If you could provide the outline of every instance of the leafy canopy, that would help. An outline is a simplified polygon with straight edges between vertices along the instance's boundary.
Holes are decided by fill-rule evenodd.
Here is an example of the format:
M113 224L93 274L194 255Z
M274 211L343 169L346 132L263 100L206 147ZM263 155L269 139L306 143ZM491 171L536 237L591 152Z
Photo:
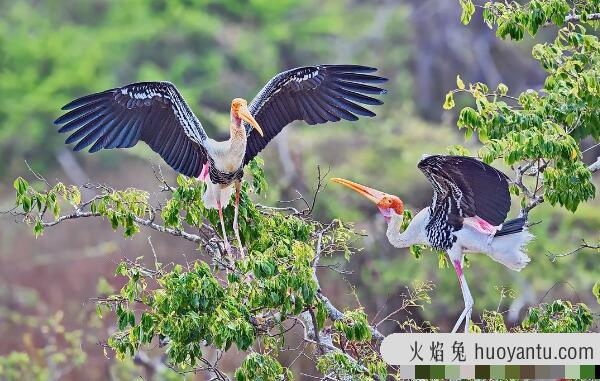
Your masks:
M591 173L583 161L579 143L586 137L600 140L600 44L596 36L587 32L599 25L597 21L588 20L588 15L600 12L599 1L534 0L522 5L515 2L486 2L483 6L483 18L490 28L495 27L499 38L523 39L526 31L533 37L545 25L552 23L559 27L557 36L553 42L534 45L532 54L548 74L543 86L539 91L530 89L514 96L510 95L507 86L501 83L493 89L485 83L475 83L467 85L457 76L457 89L447 93L444 109L455 108L454 94L466 93L474 100L474 106L463 107L460 111L457 124L460 129L465 129L465 137L469 139L475 131L483 145L478 155L488 163L500 158L509 166L522 164L520 175L532 174L536 180L528 184L517 181L512 190L514 194L522 195L522 206L526 212L539 203L538 192L543 184L543 200L553 205L557 204L571 211L575 211L581 203L594 197L595 189L591 181ZM468 23L475 10L472 0L460 1L463 8L463 22Z

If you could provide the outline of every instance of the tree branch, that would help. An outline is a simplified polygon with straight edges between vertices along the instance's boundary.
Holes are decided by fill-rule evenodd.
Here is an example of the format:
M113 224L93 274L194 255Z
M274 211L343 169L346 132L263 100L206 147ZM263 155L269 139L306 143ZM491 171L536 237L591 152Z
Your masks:
M521 209L521 215L527 216L529 212L534 208L545 201L543 195L538 196L532 198L532 199L526 207ZM596 161L588 166L588 170L593 174L600 170L600 157L598 157ZM517 177L514 183L522 189L526 189L528 193L529 191L523 183L522 180L522 172L521 175L518 169L517 171ZM537 171L542 170L539 168L537 168ZM525 169L523 172L527 171Z
M569 256L575 254L580 251L586 249L600 250L600 245L592 245L588 244L585 240L582 240L582 243L576 248L566 253L560 254L555 254L549 251L548 251L546 255L550 260L551 262L555 262L558 258Z
M248 274L243 273L234 265L221 263L222 241L211 225L204 221L198 221L192 225L199 228L198 234L189 233L180 228L167 227L166 216L163 224L155 222L155 216L169 209L151 206L145 194L136 190L118 191L106 185L85 184L78 189L84 188L95 191L93 196L82 202L78 196L73 198L63 197L72 205L69 213L44 219L46 209L39 206L40 212L33 213L33 208L19 211L13 210L11 214L23 217L26 222L39 224L42 228L52 227L68 220L99 217L113 218L117 214L118 218L123 218L124 213L129 220L128 227L133 223L139 227L144 226L159 232L169 234L203 246L221 268L234 272L242 278L250 281L254 279L252 272ZM361 359L364 350L376 354L376 350L369 343L353 346L355 353L347 353L334 339L339 334L333 326L319 329L314 305L307 305L305 311L298 316L283 315L266 307L262 307L250 312L249 322L260 336L283 336L300 322L304 327L304 342L316 344L318 349L315 353L318 358L334 351L347 357L353 371L371 376L369 369ZM273 208L266 206L259 206L261 213L285 212L287 216L295 216L316 227L311 236L311 242L315 247L315 257L311 264L312 270L312 278L316 287L316 297L324 306L330 321L335 322L346 318L345 314L336 308L322 291L317 274L317 269L322 256L348 248L336 240L336 229L348 229L337 220L325 225L310 220L310 215L314 209L319 194L325 184L323 180L327 173L322 175L319 167L317 185L311 200L307 201L300 195L306 206L305 210L298 210L292 207L284 208ZM150 239L149 244L154 256L154 269L147 268L137 261L124 260L128 268L134 268L145 277L156 280L164 276L158 264L155 250ZM228 379L217 367L216 363L212 364L200 358L200 366L188 371L194 372L205 371L212 372L220 380ZM26 190L31 198L43 196L50 198L67 192L77 192L73 188L60 186L68 190L57 192L55 188L46 182L49 188L46 193L36 192L33 188ZM124 298L96 298L95 303L114 309L129 302ZM155 169L154 173L161 186L162 191L174 193L177 189L172 187L165 181L160 171ZM374 326L368 326L372 338L378 346L385 337ZM145 366L155 365L141 351L134 360ZM288 329L282 325L285 320L295 321ZM144 299L135 297L133 302L145 305ZM174 365L163 362L164 365L181 373ZM159 346L163 346L169 342L169 338L163 338ZM275 332L270 332L275 327L280 328ZM227 281L217 280L225 285ZM119 225L126 226L120 220Z
M592 174L600 170L600 157L598 157L596 161L597 162L592 163L588 168Z
M565 22L576 22L581 21L582 16L580 15L569 15L565 18ZM600 13L592 13L594 14L588 14L585 18L589 21L595 21L600 20Z

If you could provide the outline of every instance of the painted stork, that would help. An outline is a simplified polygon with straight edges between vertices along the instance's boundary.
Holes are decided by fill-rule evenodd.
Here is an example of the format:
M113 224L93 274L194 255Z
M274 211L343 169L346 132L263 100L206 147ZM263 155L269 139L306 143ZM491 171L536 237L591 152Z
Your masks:
M445 251L451 260L459 280L465 306L452 331L456 332L463 320L465 321L465 332L468 332L474 302L463 272L464 253L469 252L483 253L512 270L519 271L526 266L530 260L523 250L525 245L534 237L527 231L524 217L513 219L505 222L511 203L507 176L500 171L476 159L468 157L432 155L424 158L418 163L418 167L425 175L433 187L433 199L431 205L418 212L410 222L404 232L400 232L403 219L404 206L400 198L341 178L333 178L331 181L344 185L358 192L376 204L388 224L387 237L390 243L397 248L405 248L417 244L425 244L435 249Z
M76 152L90 145L89 153L104 149L133 147L140 140L146 143L175 170L187 176L198 177L208 185L202 198L206 208L218 208L225 247L230 255L231 248L225 232L222 209L227 206L233 192L232 183L236 191L233 229L240 247L240 256L244 255L238 229L238 214L239 194L244 165L254 158L285 126L296 120L302 120L312 125L343 120L356 121L358 115L372 117L375 113L357 104L379 105L384 102L368 95L381 95L387 91L373 85L385 82L386 78L372 75L376 68L354 65L320 65L297 68L282 72L271 79L254 98L249 105L245 99L235 98L231 104L230 140L218 142L208 137L201 124L175 86L168 82L140 82L84 96L69 103L61 109L69 111L53 122L60 126L59 133L72 132L65 144L77 142L73 148Z

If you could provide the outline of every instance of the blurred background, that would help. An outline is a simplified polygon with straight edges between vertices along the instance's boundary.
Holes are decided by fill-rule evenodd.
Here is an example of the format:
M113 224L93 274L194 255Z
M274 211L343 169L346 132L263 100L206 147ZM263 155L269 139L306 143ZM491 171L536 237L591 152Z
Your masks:
M137 81L169 80L179 88L211 136L226 137L229 103L234 96L251 99L274 74L292 67L324 63L350 63L379 67L379 74L389 78L384 106L376 109L377 117L357 123L341 123L310 127L299 124L285 130L262 154L270 186L265 203L272 204L314 191L318 164L333 176L347 177L401 197L410 209L419 209L430 203L431 187L415 166L423 153L446 153L446 146L460 143L476 150L477 141L466 141L455 125L456 110L446 113L441 106L446 92L454 87L457 73L467 82L484 81L493 88L501 81L514 93L543 86L544 72L530 54L533 45L556 34L550 29L540 34L539 41L503 42L477 18L467 28L460 23L460 7L456 0L383 0L366 2L355 0L122 0L0 0L0 210L10 210L14 201L13 179L19 175L32 179L25 162L52 181L80 184L88 181L160 192L151 164L161 164L166 178L173 181L175 174L143 144L130 150L72 154L52 124L63 104L77 96ZM192 245L155 232L144 231L130 240L99 221L81 221L46 230L42 238L35 240L29 228L6 215L0 215L0 356L12 356L11 363L41 367L41 379L98 380L170 379L168 374L156 375L151 368L106 358L98 341L107 338L112 323L99 320L89 299L121 286L113 271L121 258L150 255L149 234L161 262L183 262L197 254ZM319 196L315 214L319 219L344 218L368 234L355 245L366 248L347 263L342 256L329 261L340 264L343 274L325 269L319 274L327 295L339 308L363 306L371 318L391 312L415 279L435 282L432 304L407 316L419 322L427 320L448 331L463 308L454 270L438 267L438 255L427 253L417 260L409 251L393 249L385 238L384 221L369 202L340 187L330 186ZM474 318L484 309L507 311L506 318L514 326L530 305L559 298L585 302L596 312L600 311L590 289L599 276L594 254L586 251L551 262L547 254L568 252L584 239L597 240L600 228L599 200L581 205L575 214L541 205L531 213L536 239L528 248L533 262L520 273L511 272L486 257L473 257L466 275L476 302ZM598 148L589 150L583 160L590 162L600 154ZM501 297L502 286L516 291L516 298ZM301 360L294 365L294 373L303 372ZM396 329L392 323L381 327L386 333ZM233 355L231 369L239 364ZM186 379L204 379L199 374Z

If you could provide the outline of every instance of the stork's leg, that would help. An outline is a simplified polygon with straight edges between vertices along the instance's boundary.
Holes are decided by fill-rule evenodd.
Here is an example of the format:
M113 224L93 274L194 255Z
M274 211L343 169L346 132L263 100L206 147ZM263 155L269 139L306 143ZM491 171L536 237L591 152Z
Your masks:
M227 252L229 257L231 258L231 254L232 252L231 247L226 234L225 225L223 215L222 207L220 199L220 191L219 189L217 196L217 204L219 215L220 221L222 228L222 232L225 248Z
M474 303L474 301L471 294L462 268L461 259L452 259L452 255L451 258L459 281L465 306L463 311L456 322L454 327L451 333L455 333L463 320L465 320L465 333L469 333L469 326L471 319L472 310Z
M235 189L236 193L235 197L234 218L233 227L237 241L238 241L241 259L245 257L244 250L241 240L239 232L238 219L238 214L240 195L241 182L236 180L235 185Z

